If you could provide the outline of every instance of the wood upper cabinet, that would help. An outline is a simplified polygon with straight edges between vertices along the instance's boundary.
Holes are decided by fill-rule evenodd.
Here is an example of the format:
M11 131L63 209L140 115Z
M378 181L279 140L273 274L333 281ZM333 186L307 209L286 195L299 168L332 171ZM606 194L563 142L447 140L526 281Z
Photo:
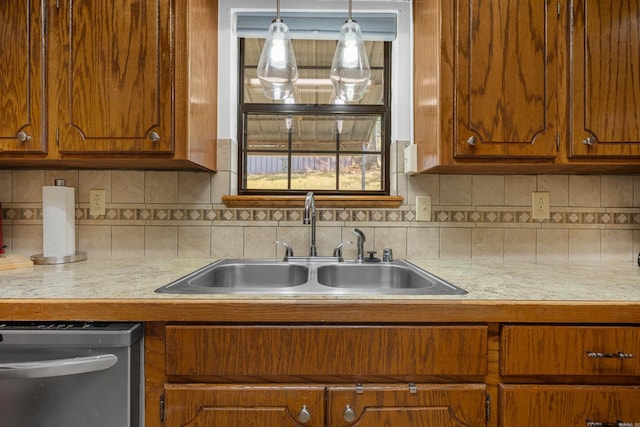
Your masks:
M356 425L360 427L403 426L427 426L450 427L468 426L478 427L487 425L486 402L486 386L478 384L474 385L445 385L423 384L401 385L366 384L359 389L355 386L330 386L327 390L327 426L338 427Z
M571 111L572 135L570 143L570 156L574 158L605 157L640 158L640 0L607 1L603 0L573 0L573 16L570 35L573 48L571 66L572 86L572 107Z
M216 170L217 110L217 0L127 0L117 1L75 0L6 1L0 11L0 30L3 34L0 49L0 167L75 168L195 169Z
M0 33L2 37L0 41L0 158L5 154L28 153L44 153L47 149L44 121L45 115L45 93L44 89L45 63L45 46L44 42L47 32L45 23L46 9L46 1L13 1L10 6L3 4L0 8Z
M557 151L556 139L558 116L558 60L557 43L558 21L553 1L545 0L517 0L501 1L457 0L453 14L453 77L454 95L453 138L455 158L491 157L496 158L555 158Z
M61 41L60 70L56 88L60 105L58 112L60 153L98 152L107 153L150 152L173 152L172 133L172 68L174 64L171 2L163 0L127 0L119 2L86 0L65 0L60 2L58 14Z
M418 171L472 173L568 173L637 172L640 151L640 0L510 0L489 1L473 0L414 0L414 138L418 151Z

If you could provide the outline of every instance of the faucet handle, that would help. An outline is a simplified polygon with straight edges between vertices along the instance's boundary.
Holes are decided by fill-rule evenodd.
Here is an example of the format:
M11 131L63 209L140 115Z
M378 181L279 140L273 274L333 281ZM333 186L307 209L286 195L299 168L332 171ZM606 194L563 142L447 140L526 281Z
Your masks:
M284 261L285 261L289 260L287 259L294 256L294 254L293 250L290 245L285 242L281 241L275 241L276 246L276 248L278 244L284 245L285 251Z
M342 260L342 247L347 244L351 244L354 242L350 241L343 241L336 246L333 251L333 257L337 257L341 259L339 260Z

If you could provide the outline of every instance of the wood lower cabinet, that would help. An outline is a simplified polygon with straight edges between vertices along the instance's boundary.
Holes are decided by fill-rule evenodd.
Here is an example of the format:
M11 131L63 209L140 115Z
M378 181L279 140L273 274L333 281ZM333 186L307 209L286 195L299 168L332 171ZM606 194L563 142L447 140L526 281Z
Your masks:
M589 427L604 426L640 426L640 363L637 358L640 353L640 328L636 326L576 325L504 325L501 330L500 355L500 370L502 383L499 388L499 409L500 427L516 427L528 425L545 426Z
M483 382L487 372L488 330L486 325L167 325L164 329L164 425L172 427L185 426L229 427L238 426L361 426L487 426L487 387ZM147 425L154 426L154 420L147 420Z
M519 427L532 425L553 427L640 426L640 326L626 325L505 323L471 324L175 324L147 323L146 344L147 394L146 427L322 426L341 427L428 426Z

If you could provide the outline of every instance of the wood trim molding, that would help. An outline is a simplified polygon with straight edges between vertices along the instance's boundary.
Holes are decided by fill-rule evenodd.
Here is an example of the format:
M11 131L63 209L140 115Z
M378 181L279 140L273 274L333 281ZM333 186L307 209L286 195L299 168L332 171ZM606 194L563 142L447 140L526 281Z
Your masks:
M316 205L321 208L337 208L341 207L360 208L399 208L403 201L403 196L333 196L315 195ZM265 207L284 208L299 208L304 206L305 195L286 196L244 195L227 195L222 197L223 203L229 208Z

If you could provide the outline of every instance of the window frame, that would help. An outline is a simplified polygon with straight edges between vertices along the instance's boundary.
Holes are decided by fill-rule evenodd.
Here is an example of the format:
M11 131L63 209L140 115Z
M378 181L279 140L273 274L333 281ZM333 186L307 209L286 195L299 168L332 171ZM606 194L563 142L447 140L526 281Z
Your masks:
M390 157L392 125L392 101L391 97L392 73L392 42L384 41L384 74L383 103L379 105L363 104L336 104L306 105L279 103L256 103L248 104L244 103L244 74L245 70L244 63L245 55L244 38L238 37L238 99L237 122L238 159L237 188L238 195L291 196L306 194L310 190L296 189L279 190L261 189L249 189L245 188L247 149L246 151L245 128L246 124L245 119L246 114L255 113L284 115L288 114L297 115L357 116L369 115L382 116L382 145L381 149L382 165L382 190L312 190L314 194L340 196L389 196L391 191L390 184ZM290 147L287 154L291 157L292 151Z

